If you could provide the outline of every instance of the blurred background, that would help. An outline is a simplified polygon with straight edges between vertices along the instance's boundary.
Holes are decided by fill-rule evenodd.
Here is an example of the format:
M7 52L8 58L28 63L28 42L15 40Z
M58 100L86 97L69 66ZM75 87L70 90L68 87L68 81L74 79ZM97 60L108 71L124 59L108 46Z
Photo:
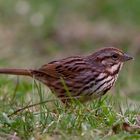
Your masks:
M103 0L105 1L97 0L88 1L86 0L73 0L69 1L65 0L37 0L39 1L31 0L0 0L0 67L33 68L38 68L43 64L53 60L66 57L72 55L84 55L89 54L95 51L95 49L108 46L114 46L120 48L134 56L135 60L128 63L123 68L116 86L117 90L123 95L123 94L131 99L138 101L140 100L140 89L139 85L140 81L140 55L140 0Z

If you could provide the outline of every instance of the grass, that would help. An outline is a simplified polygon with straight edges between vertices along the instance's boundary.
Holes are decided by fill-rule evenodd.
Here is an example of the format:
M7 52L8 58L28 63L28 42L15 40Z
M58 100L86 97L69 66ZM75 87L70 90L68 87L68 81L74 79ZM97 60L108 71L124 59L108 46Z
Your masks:
M118 139L140 139L140 128L137 122L137 117L139 113L139 107L133 104L130 104L117 94L116 96L112 96L108 95L99 100L94 100L85 104L82 104L76 101L72 102L71 107L67 108L57 99L52 96L48 95L44 89L44 87L35 81L32 83L25 81L21 82L13 80L13 77L9 77L7 81L4 76L1 77L0 98L0 137L3 139L14 137L24 139L39 139L43 140L48 139L83 139L96 139L94 140L103 139L111 140ZM33 104L37 105L29 106Z

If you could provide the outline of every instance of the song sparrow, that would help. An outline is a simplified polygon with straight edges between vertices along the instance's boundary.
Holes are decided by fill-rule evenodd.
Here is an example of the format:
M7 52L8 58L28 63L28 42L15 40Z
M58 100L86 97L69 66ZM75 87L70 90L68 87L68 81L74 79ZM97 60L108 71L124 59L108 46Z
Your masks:
M23 75L34 77L36 79L40 81L49 87L57 96L58 97L69 97L68 93L69 93L71 97L77 97L82 96L85 100L92 99L97 97L101 97L103 95L109 90L111 89L117 79L119 71L120 71L124 62L132 59L132 57L124 53L120 50L116 48L110 47L106 48L104 48L99 50L92 54L87 56L74 56L51 62L42 66L41 68L37 69L0 69L0 73L6 74ZM63 102L68 100L62 100Z

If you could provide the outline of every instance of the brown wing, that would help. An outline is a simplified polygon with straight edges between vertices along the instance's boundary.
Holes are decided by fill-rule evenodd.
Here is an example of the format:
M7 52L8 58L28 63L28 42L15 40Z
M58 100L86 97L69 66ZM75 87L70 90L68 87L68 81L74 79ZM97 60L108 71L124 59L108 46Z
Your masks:
M72 95L76 95L76 92L82 88L83 88L83 81L86 81L88 77L92 75L91 66L86 62L84 58L78 57L71 57L57 61L54 61L45 65L44 65L39 69L36 71L34 71L34 74L36 78L48 86L57 93L57 96L66 96L66 89L65 89L61 79L62 77L65 83Z
M58 78L62 77L67 79L68 78L73 78L73 76L77 75L80 71L81 73L81 69L82 71L84 66L85 67L87 65L83 58L76 56L78 57L71 57L64 59L56 61L54 61L42 66L39 70L40 71L41 71L52 77L57 78Z

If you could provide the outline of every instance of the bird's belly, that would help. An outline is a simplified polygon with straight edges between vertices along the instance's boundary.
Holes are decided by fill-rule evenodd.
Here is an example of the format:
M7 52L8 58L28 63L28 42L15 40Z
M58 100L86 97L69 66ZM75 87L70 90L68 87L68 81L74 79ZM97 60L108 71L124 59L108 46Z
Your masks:
M93 85L88 94L91 95L96 98L97 97L99 97L105 94L114 84L117 78L115 75L115 77L109 76L109 77L103 80L97 84L97 83L94 85Z

